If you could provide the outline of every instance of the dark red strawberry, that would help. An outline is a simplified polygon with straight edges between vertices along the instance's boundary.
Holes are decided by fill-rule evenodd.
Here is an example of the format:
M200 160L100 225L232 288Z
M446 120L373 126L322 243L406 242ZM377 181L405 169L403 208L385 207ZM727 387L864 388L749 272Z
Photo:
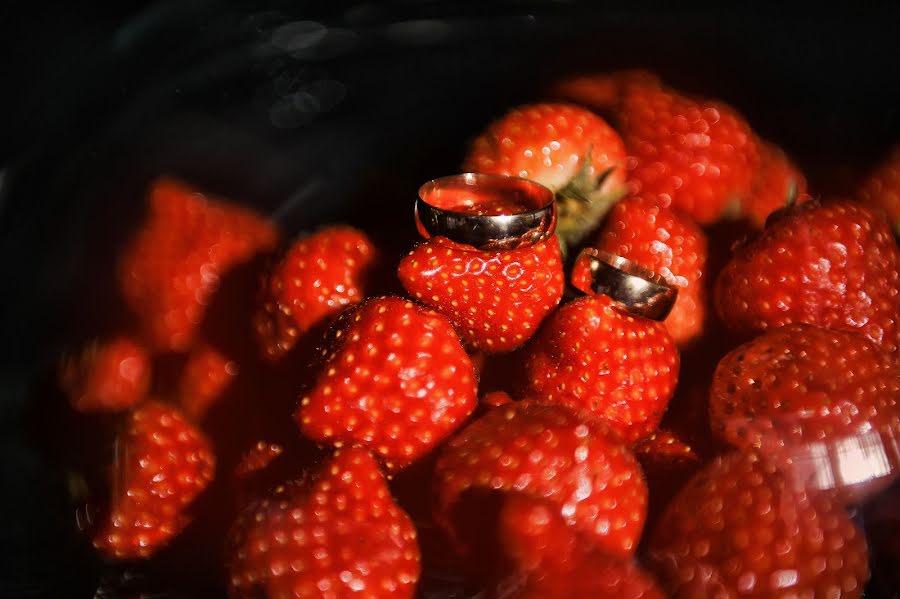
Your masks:
M649 491L649 501L647 523L648 529L652 530L657 518L682 486L703 466L703 460L697 451L673 432L660 429L636 444L633 449L645 475Z
M494 391L484 395L480 399L480 404L486 407L498 407L506 405L513 402L513 400L508 393L501 391Z
M735 331L744 334L753 334L795 322L805 323L831 329L859 331L890 352L896 352L900 343L900 251L887 224L861 205L846 200L827 203L809 202L775 217L759 236L738 249L716 281L715 303L722 320Z
M148 217L122 257L119 276L121 289L129 305L139 318L148 338L156 349L166 351L186 351L191 345L206 308L221 279L231 268L248 261L258 253L272 250L278 242L278 233L273 225L258 215L240 206L207 196L181 183L168 178L160 178L153 183L150 190Z
M873 170L862 184L858 192L859 198L862 202L874 211L885 214L894 230L895 234L900 235L900 145L894 147L890 154L877 168Z
M800 204L812 199L807 190L807 181L802 173L781 148L767 142L760 142L760 162L751 191L741 202L741 214L757 228L762 228L771 213L790 204Z
M283 447L276 443L268 443L264 441L259 441L243 454L235 469L235 476L239 479L245 479L264 469L275 459L283 453Z
M603 418L628 441L635 441L652 433L658 425L674 392L678 377L679 355L672 338L662 323L628 315L617 309L609 296L598 295L578 299L561 307L547 320L527 351L525 370L525 396L544 402L561 404L576 409L583 409Z
M648 555L651 563L671 594L680 597L861 597L868 575L866 539L838 504L832 502L827 496L811 494L796 485L777 469L774 462L752 453L736 453L715 460L693 478L671 503L651 538Z
M625 151L621 138L602 118L583 108L566 104L544 103L515 108L490 126L474 141L464 162L464 169L474 172L512 175L537 181L556 193L559 211L557 233L563 246L575 244L589 231L594 228L610 205L621 196L623 190Z
M214 403L219 400L239 372L238 364L224 355L214 348L204 344L200 344L192 349L188 356L178 384L178 397L182 407L188 415L196 419L201 418Z
M130 415L123 433L117 441L115 461L112 472L112 496L108 514L94 535L94 545L104 554L119 559L130 559L148 557L175 536L188 521L185 509L207 486L214 477L215 461L210 441L186 420L176 408L154 401L146 401Z
M399 298L383 297L367 301L342 313L326 334L320 373L314 386L303 397L295 417L303 433L314 441L339 446L345 443L362 445L383 460L390 470L402 468L426 453L461 425L477 405L476 381L472 364L449 322L438 313Z
M320 597L325 598L358 597L391 599L413 597L420 572L420 554L413 525L409 517L394 501L376 462L367 452L357 448L348 448L337 452L307 479L279 486L271 497L251 504L241 513L230 534L227 565L229 596L235 599L243 598Z
M609 112L614 113L621 103L623 95L628 86L637 84L649 87L662 88L662 84L658 76L649 71L639 70L625 70L608 73L581 74L567 77L551 85L551 91L554 96L574 102L605 114Z
M77 353L64 358L60 372L60 383L75 410L85 412L112 412L128 409L144 399L150 384L151 374L151 360L146 348L136 340L126 336L120 336L104 342L95 341L88 344Z
M703 333L706 309L707 239L701 229L687 217L676 212L639 198L631 198L618 203L610 213L595 245L599 249L619 255L665 277L668 283L679 288L677 301L664 323L678 346L685 346ZM589 292L589 287L578 283L574 272L573 282L581 291Z
M477 524L482 502L490 503L492 494L513 492L547 500L568 525L585 534L592 543L613 555L627 557L634 552L644 522L647 493L640 467L628 449L604 422L579 415L563 407L523 401L490 410L450 441L440 456L435 470L436 488L435 520L445 529L460 552L477 559L477 545L487 531ZM474 505L472 513L464 509L466 501Z
M852 446L863 443L870 454L878 449L879 434L891 440L900 434L900 368L892 357L870 340L855 332L827 330L803 324L791 324L770 331L730 352L719 362L710 393L710 416L714 432L727 442L741 449L760 449L768 454L788 459L802 467L803 458L812 459L811 452L822 458L811 465L816 471L809 485L839 489L844 496L861 497L890 481L900 466L900 454L895 450L882 453L882 459L851 452ZM826 478L822 478L822 468L827 465L834 471ZM844 463L845 467L833 467L831 462ZM851 469L847 466L852 459L858 459Z
M492 353L509 351L523 344L535 333L542 320L556 307L562 296L564 281L559 245L554 237L527 248L495 252L469 251L439 236L416 247L400 262L398 276L410 296L435 308L451 321L460 336L471 349Z
M329 226L294 242L270 272L264 284L262 305L255 316L255 331L268 357L277 358L290 350L304 333L336 315L347 306L361 302L366 296L367 278L377 257L376 248L364 233L348 226Z

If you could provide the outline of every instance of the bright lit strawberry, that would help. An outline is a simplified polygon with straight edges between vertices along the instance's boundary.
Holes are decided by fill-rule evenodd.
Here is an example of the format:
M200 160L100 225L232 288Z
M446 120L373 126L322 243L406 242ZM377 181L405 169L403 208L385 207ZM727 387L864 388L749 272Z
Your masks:
M525 369L525 396L544 402L561 404L577 410L586 410L604 419L628 441L635 441L652 433L658 425L674 392L678 377L679 355L673 340L663 323L631 316L619 310L608 296L598 295L580 298L563 306L548 319L527 350Z
M113 466L111 484L112 496L108 514L94 535L94 544L103 554L120 559L130 559L148 557L175 536L187 522L186 508L208 485L214 477L215 461L210 442L201 432L191 425L176 408L154 401L147 401L129 416L124 432L117 441L116 461Z
M367 301L342 313L326 334L322 356L321 371L315 384L304 396L295 417L303 433L316 442L332 444L361 444L384 461L389 469L402 468L426 453L461 425L477 405L476 381L472 364L449 322L438 313L399 298L383 297Z
M895 233L900 236L900 144L893 149L889 155L868 177L861 186L858 193L860 200L870 208L885 213Z
M236 362L231 360L214 348L203 343L192 349L189 354L179 381L177 394L181 405L187 414L196 419L202 417L212 405L218 401L240 371Z
M753 334L794 322L801 322L831 329L859 331L892 353L900 347L900 251L887 224L860 204L846 200L827 203L809 202L775 216L760 235L738 249L716 282L715 303L722 320L735 331L744 334Z
M677 301L664 323L678 346L686 345L702 333L706 314L705 275L707 271L707 239L701 229L689 218L677 212L638 198L631 198L621 202L612 209L595 244L597 248L623 257L665 277L669 284L679 288ZM577 273L573 273L573 284L587 293L590 288L576 282Z
M105 342L90 342L76 354L68 356L63 360L60 371L60 383L75 410L85 412L112 412L128 409L142 400L146 394L151 380L151 361L146 348L136 340L126 336L120 336Z
M420 245L401 260L397 274L410 296L431 306L449 319L464 342L472 349L490 353L510 351L522 345L536 332L541 322L559 303L563 291L564 279L559 246L555 236L528 248L494 252L468 251L439 236Z
M227 564L229 595L233 599L297 597L318 597L335 599L349 597L396 599L413 597L420 572L420 555L415 529L409 517L394 501L378 465L369 453L355 447L338 451L308 478L278 487L272 496L249 505L238 518L230 533Z
M473 143L464 162L464 169L474 172L512 175L537 181L556 193L559 211L557 233L563 246L573 245L596 226L603 214L623 192L625 149L619 135L600 117L585 109L566 104L545 103L518 107L490 125Z
M524 401L490 410L452 439L442 452L435 469L436 495L435 519L445 529L460 552L476 560L478 551L484 552L484 535L493 530L494 522L480 522L485 518L486 508L497 494L514 492L548 501L566 524L583 533L595 544L612 555L626 557L633 554L640 536L645 516L647 491L639 465L628 449L602 421L579 415L561 406Z
M192 343L206 308L224 275L232 268L248 261L258 253L272 250L278 242L278 233L273 225L258 215L240 206L207 196L179 182L166 178L155 180L150 190L148 217L122 257L119 274L121 289L128 304L139 318L148 338L156 349L166 351L186 351Z
M757 228L762 228L771 213L792 204L801 204L813 198L807 193L807 181L803 174L782 149L768 142L760 142L760 162L751 191L741 202L741 214L745 217Z
M376 259L376 248L363 232L346 226L330 226L294 242L270 272L265 282L262 305L256 315L254 322L257 335L268 357L276 358L288 352L303 334L337 314L349 305L361 302L365 298L368 275Z
M752 453L736 453L716 460L695 476L671 503L651 538L648 555L656 571L673 597L861 597L868 574L866 541L840 506L826 496L807 493L777 469L774 462Z

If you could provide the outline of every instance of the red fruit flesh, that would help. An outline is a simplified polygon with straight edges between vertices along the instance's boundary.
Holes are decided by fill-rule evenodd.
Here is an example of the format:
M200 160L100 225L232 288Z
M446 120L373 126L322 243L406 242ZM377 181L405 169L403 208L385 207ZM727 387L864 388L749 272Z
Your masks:
M892 151L885 161L876 168L861 185L858 194L861 201L871 209L885 215L893 228L895 234L900 235L900 145L897 145Z
M76 355L70 356L63 361L60 372L60 382L74 409L83 412L113 412L128 409L144 399L150 384L151 374L151 362L146 347L130 337L120 336L109 341L90 343Z
M202 418L213 404L217 402L239 372L238 364L228 358L213 347L202 344L193 349L188 356L178 384L178 396L181 406L188 415L196 419Z

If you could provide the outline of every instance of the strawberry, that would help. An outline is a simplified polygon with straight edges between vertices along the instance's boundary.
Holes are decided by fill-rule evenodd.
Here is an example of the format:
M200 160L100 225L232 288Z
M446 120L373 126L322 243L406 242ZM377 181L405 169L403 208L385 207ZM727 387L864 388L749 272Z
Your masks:
M598 295L580 298L563 306L548 319L528 349L525 359L525 396L545 402L562 404L575 409L583 409L603 418L628 441L635 441L650 434L658 426L676 386L679 367L679 355L672 338L662 323L628 315L618 310L608 296Z
M670 284L679 288L677 301L664 323L678 346L687 345L702 333L705 319L706 299L704 275L707 271L707 239L701 229L686 216L638 198L632 198L621 202L613 208L595 244L597 248L619 255L663 276ZM578 283L573 273L573 284L588 293L590 288Z
M896 235L900 235L900 145L896 145L892 150L888 157L877 167L872 171L862 184L858 192L859 199L874 211L885 213Z
M363 598L407 598L413 596L420 572L420 554L415 529L409 517L394 501L376 462L365 450L349 448L337 452L305 480L288 483L277 488L272 496L249 505L238 518L229 534L228 567L229 597L242 598L318 597L334 599L351 596Z
M493 353L510 351L520 346L534 334L542 320L556 307L562 296L564 281L559 245L553 237L530 247L504 251L468 251L444 238L437 237L416 247L400 262L397 275L410 296L429 305L446 316L470 349Z
M649 71L639 70L625 70L608 73L591 73L568 76L550 86L553 96L582 105L602 113L613 112L617 109L622 101L622 96L629 85L643 85L647 87L662 88L662 83L658 76Z
M476 381L472 364L450 324L438 313L399 298L383 297L369 300L342 313L326 334L322 353L323 363L315 385L304 396L295 417L303 433L314 441L339 446L345 443L363 445L383 460L389 469L396 470L409 464L427 452L462 424L477 404Z
M633 449L635 455L641 465L647 481L649 492L649 500L647 524L648 528L652 528L656 518L677 492L704 463L696 450L671 431L660 429L636 444Z
M201 418L214 403L219 400L225 391L239 372L238 364L231 360L214 348L204 344L200 344L192 349L187 358L178 385L178 397L185 412L193 418Z
M254 317L255 330L266 355L271 358L277 358L289 351L303 334L337 314L349 305L359 303L365 298L367 278L377 257L376 248L364 233L348 226L329 226L294 242L270 272L264 284L262 305Z
M66 357L62 362L60 372L60 382L74 409L83 412L111 412L125 410L140 402L146 395L151 379L151 361L146 348L136 340L126 336L119 336L107 341L95 341L88 344L76 354Z
M773 216L770 223L758 237L738 248L717 279L714 300L722 320L735 331L742 334L753 334L794 322L800 322L832 329L858 330L890 352L897 352L900 342L900 252L886 223L862 206L850 201L835 201L829 203L809 202Z
M807 190L807 181L802 173L781 148L767 142L760 142L760 160L757 173L750 193L741 201L741 213L757 228L763 227L769 214L788 205L803 203L812 199Z
M850 441L857 437L861 442L883 432L890 439L900 433L900 366L875 343L855 332L827 330L803 324L792 324L769 331L732 351L719 361L710 393L710 416L714 432L726 441L741 449L759 448L771 455L783 456L797 463L810 451L834 454L833 459L846 461L852 458ZM821 481L828 487L858 487L840 490L851 497L869 495L875 479L884 479L891 469L885 460L863 459L849 470L840 467L827 482L819 475L810 484Z
M494 391L481 396L479 403L482 405L489 408L494 407L500 407L512 403L513 400L508 393L501 391Z
M182 183L166 178L160 178L153 183L150 190L148 218L136 235L122 257L119 274L121 290L128 304L139 318L154 349L166 351L185 351L190 347L207 306L221 279L231 268L248 261L256 254L273 249L278 241L278 232L270 222L242 207L204 195Z
M648 556L670 594L680 597L861 597L868 574L866 543L864 537L838 504L832 502L827 496L811 494L793 484L770 460L753 453L737 453L715 460L688 483L668 507L651 538Z
M621 138L603 119L589 111L573 105L554 103L545 103L517 107L490 125L473 143L464 161L464 169L475 172L511 175L534 180L553 190L557 196L559 215L557 231L563 249L578 242L586 233L594 228L604 213L623 192L625 151Z
M284 449L282 446L276 443L268 443L264 441L259 441L241 456L240 460L235 468L235 477L239 479L246 479L250 477L254 474L266 468L269 464L283 453Z
M435 467L436 493L435 519L447 532L460 553L472 557L484 532L478 525L478 515L484 513L483 502L490 503L491 494L515 492L548 501L569 526L583 533L597 546L616 556L629 557L634 551L644 522L647 493L641 470L631 453L605 423L573 412L561 406L524 401L493 409L467 427L444 448ZM466 502L475 502L474 515L466 512Z
M187 522L184 510L213 480L215 460L210 442L201 432L191 425L176 408L152 400L144 403L129 415L124 432L117 441L116 462L113 466L112 495L109 515L94 534L94 545L104 554L119 559L130 559L148 557L175 536Z

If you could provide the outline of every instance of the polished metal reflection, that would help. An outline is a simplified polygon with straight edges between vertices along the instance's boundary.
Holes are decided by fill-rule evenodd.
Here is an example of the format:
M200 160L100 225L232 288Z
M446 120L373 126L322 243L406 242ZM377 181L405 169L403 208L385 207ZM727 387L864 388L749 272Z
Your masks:
M678 289L670 284L660 275L617 255L592 248L586 248L582 253L582 259L587 258L591 274L591 288L593 292L611 297L618 305L631 314L645 318L661 321L668 316L677 298Z
M482 251L508 250L527 247L543 241L554 234L556 222L556 203L552 191L537 183L515 177L470 173L466 173L428 181L420 188L415 207L415 217L420 233L427 238L440 236ZM509 193L526 198L533 209L512 214L477 215L439 207L428 201L442 190L472 188L473 192L484 190L497 194Z

